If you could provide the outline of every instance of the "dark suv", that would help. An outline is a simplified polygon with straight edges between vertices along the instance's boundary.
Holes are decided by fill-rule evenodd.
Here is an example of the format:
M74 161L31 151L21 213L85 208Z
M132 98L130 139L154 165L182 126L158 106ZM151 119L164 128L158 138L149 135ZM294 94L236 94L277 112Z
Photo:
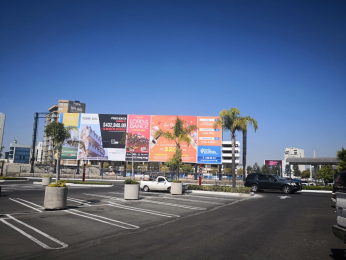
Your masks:
M287 194L292 193L293 193L302 189L302 185L298 182L290 180L285 179L281 177L278 175L273 175L258 173L253 173L248 175L244 184L244 186L249 187L251 187L253 192L257 192L260 190L270 189L271 190L280 190Z
M334 235L342 240L346 243L346 171L341 171L343 172L338 173L333 186L333 193L335 194L336 204L336 210L337 216L336 221L337 221L336 225L333 225L332 228Z

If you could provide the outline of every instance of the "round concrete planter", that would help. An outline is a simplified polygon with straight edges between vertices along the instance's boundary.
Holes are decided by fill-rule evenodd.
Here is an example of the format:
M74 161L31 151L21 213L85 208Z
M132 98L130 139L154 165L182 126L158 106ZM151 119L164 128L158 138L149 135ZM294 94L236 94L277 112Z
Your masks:
M182 195L183 188L181 187L183 187L182 183L176 183L172 182L171 187L171 194L174 195Z
M49 187L47 186L45 190L44 207L46 209L65 209L67 204L67 196L68 188L66 187Z
M139 198L139 184L123 184L125 185L124 190L124 199L127 200L138 200Z
M42 186L48 186L49 185L51 181L51 177L43 177L42 180Z

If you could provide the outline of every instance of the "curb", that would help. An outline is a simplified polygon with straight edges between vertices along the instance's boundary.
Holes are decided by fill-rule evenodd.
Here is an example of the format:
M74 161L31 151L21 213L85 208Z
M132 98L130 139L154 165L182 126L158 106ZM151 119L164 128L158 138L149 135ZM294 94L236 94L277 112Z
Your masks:
M261 197L256 194L254 196L250 194L237 193L221 192L208 191L192 190L187 190L184 192L188 193L203 194L220 195L225 196L242 197Z
M89 184L78 184L70 183L66 183L66 186L84 187L114 187L114 185L105 185ZM40 185L42 185L42 182L33 182L33 184Z
M297 193L321 193L328 194L332 194L332 191L318 190L299 190L301 191L297 191Z
M26 182L30 180L28 180L0 180L0 182Z
M124 180L116 180L100 179L84 179L87 181L96 181L113 182L124 182ZM82 179L80 178L60 178L61 180L82 181ZM28 180L37 180L37 179L41 180L43 178L41 177L27 177ZM55 177L53 179L52 177L52 181L54 179L55 181Z

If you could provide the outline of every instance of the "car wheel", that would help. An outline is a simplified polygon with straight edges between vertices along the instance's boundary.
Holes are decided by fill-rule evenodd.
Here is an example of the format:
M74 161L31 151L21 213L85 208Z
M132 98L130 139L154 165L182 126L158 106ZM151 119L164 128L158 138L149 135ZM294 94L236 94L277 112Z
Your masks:
M170 194L171 191L171 187L170 187L167 189Z
M259 191L259 186L257 184L253 184L251 185L251 189L254 193L255 192Z
M290 187L287 185L285 185L282 189L283 193L287 194L291 193L291 187Z
M148 192L149 191L149 187L148 186L144 186L143 189L144 192Z

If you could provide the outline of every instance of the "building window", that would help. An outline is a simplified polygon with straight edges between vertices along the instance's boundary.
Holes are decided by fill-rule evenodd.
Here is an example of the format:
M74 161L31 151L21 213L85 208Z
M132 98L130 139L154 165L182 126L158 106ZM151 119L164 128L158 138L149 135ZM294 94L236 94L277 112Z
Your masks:
M60 106L59 110L63 110L62 106L61 108Z

